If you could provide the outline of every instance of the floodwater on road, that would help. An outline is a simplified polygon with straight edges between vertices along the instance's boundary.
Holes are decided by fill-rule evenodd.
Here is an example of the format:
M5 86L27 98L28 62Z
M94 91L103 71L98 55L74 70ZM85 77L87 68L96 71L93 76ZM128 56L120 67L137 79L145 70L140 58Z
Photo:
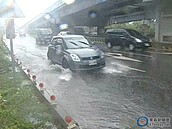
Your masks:
M155 117L172 117L172 94L172 82L171 78L172 72L171 68L172 60L172 56L168 55L150 55L153 57L142 56L127 54L123 54L123 57L114 58L110 56L106 57L107 66L101 70L82 72L72 72L68 69L63 69L60 65L54 64L47 60L46 54L47 50L47 46L40 46L35 44L35 39L27 35L27 37L17 37L14 41L14 51L15 55L22 63L26 68L30 69L33 74L37 75L37 81L44 83L47 91L57 96L58 103L77 121L82 129L134 129L141 128L136 124L137 118L142 116ZM145 127L149 129L153 127ZM170 129L170 127L165 128Z

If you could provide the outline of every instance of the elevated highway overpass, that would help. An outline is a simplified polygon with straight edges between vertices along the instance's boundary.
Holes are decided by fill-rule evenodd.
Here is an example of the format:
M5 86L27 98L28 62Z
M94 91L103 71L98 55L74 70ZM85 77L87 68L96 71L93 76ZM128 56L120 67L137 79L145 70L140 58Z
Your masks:
M72 4L68 5L63 2L63 0L58 0L54 5L50 7L43 13L36 17L26 24L27 25L34 28L41 27L51 27L55 31L59 32L59 26L62 24L67 24L71 27L78 26L87 26L91 27L96 26L99 32L99 30L104 29L105 26L117 23L121 23L133 21L145 20L156 19L156 31L155 29L156 34L155 35L156 41L163 42L163 33L164 33L169 36L170 36L172 31L172 27L169 29L168 27L168 32L166 32L166 29L163 29L164 25L162 23L162 16L160 16L159 5L159 0L77 0ZM168 15L168 21L170 16L172 15ZM160 32L160 30L164 30L164 32ZM166 37L171 40L168 41L172 41L171 38Z
M104 26L108 24L113 24L114 20L116 22L124 22L128 21L146 19L155 18L155 16L153 12L155 12L155 6L154 1L148 2L143 2L143 0L86 0L76 0L74 4L68 5L64 4L61 0L56 3L56 4L52 6L48 9L42 14L31 21L30 24L31 25L39 26L44 25L50 21L45 18L46 15L49 15L51 18L51 22L54 23L58 24L67 23L70 25L85 26ZM129 16L132 15L133 17L127 20L127 18L123 19L121 19L121 15L123 17ZM150 13L148 13L148 9ZM135 15L132 14L135 13Z

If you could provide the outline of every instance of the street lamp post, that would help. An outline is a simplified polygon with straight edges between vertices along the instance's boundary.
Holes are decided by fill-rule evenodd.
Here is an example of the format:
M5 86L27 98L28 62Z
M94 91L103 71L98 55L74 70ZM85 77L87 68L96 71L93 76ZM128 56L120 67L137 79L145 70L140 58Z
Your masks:
M6 39L10 39L10 52L12 64L13 76L14 82L15 80L15 62L14 57L13 42L13 38L15 38L15 30L14 23L14 19L7 19L6 22Z
M15 62L14 57L13 42L14 37L15 39L15 34L14 19L17 18L23 18L24 16L20 9L16 3L15 0L1 0L0 3L0 7L2 11L0 11L0 18L8 19L6 21L6 39L10 39L10 52L12 64L13 76L14 84L15 86Z

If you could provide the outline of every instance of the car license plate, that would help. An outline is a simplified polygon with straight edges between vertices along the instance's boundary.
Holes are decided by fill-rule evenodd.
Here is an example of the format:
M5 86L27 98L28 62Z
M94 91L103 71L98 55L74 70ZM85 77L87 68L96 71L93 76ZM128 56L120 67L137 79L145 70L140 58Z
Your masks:
M145 43L145 46L150 46L149 43Z
M97 61L95 60L90 60L89 63L89 65L96 65L97 63Z

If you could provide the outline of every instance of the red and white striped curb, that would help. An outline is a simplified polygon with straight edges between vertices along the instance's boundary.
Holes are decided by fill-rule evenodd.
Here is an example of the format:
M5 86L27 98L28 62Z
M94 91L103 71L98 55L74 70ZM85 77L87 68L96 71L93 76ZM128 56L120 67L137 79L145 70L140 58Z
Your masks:
M46 101L48 101L48 102L54 110L55 112L56 110L56 114L59 122L67 129L80 129L79 125L78 124L67 112L57 101L57 96L49 93L46 89L46 88L43 82L37 82L37 77L36 75L31 73L31 70L26 68L26 67L23 66L22 62L20 62L18 58L17 60L15 56L14 55L16 65L18 65L18 66L24 73L33 84L34 84L36 88Z

